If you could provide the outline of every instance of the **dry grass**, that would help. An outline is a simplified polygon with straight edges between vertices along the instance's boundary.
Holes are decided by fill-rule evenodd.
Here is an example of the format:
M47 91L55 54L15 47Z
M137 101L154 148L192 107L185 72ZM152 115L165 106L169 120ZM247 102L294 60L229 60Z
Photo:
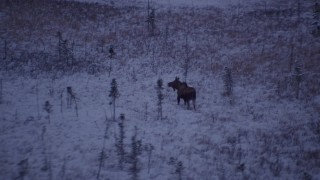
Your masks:
M245 78L250 77L253 81L261 83L281 84L284 78L276 78L289 75L288 67L294 68L289 56L293 56L293 61L298 60L302 62L305 76L304 91L309 96L315 96L319 91L317 86L320 69L318 48L311 45L318 43L310 34L305 34L303 29L309 27L308 19L297 24L295 11L293 6L286 9L263 9L250 12L243 11L239 16L219 9L211 8L206 9L188 8L166 11L157 11L157 28L154 40L146 35L145 10L137 7L130 7L116 8L108 5L86 4L77 2L59 1L1 1L0 6L6 14L0 24L4 29L0 35L8 44L8 51L14 59L19 59L18 53L24 52L33 53L40 50L50 54L51 59L56 56L57 40L56 34L59 30L69 42L75 41L75 49L77 60L82 61L86 59L98 61L102 61L105 54L101 49L107 49L110 44L115 44L122 50L118 55L120 59L148 57L154 46L156 59L164 59L179 66L183 65L186 54L185 46L187 36L190 50L189 55L195 66L191 70L196 72L200 69L207 73L221 73L224 66L230 66L235 76ZM85 48L87 58L83 57ZM290 46L295 50L292 54Z

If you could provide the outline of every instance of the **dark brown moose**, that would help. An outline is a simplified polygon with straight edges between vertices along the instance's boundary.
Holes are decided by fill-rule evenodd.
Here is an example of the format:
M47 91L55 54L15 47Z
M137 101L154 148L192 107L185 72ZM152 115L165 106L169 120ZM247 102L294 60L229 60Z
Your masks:
M181 82L177 76L174 81L168 83L168 87L172 87L174 91L177 90L177 99L178 105L180 102L181 97L183 99L185 104L187 104L188 110L190 107L190 100L192 100L194 108L195 109L196 109L196 105L195 107L196 101L196 91L193 87L189 87L186 82Z

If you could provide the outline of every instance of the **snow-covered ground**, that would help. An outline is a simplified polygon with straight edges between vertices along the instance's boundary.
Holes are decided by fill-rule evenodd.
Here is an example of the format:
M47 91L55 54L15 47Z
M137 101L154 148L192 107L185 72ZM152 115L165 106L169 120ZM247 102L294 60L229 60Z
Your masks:
M307 0L301 7L301 21L297 24L299 19L292 7L281 7L275 11L273 6L266 10L257 4L248 5L250 10L240 6L240 14L220 7L234 4L254 1L233 1L185 0L157 1L161 6L158 17L155 37L148 36L145 21L146 0L136 5L136 1L114 1L116 8L110 7L111 1L103 1L99 4L73 3L56 3L50 0L50 6L36 1L32 3L13 3L1 2L1 27L0 36L3 41L1 49L0 93L0 179L120 179L134 179L133 170L138 174L137 179L204 179L320 179L320 124L319 51L319 39L312 37L310 29L312 2ZM182 80L187 79L188 84L197 90L196 110L188 110L183 103L177 105L176 92L166 85L178 75ZM61 31L63 40L68 40L67 48L75 59L74 66L69 67L65 62L59 65L57 31ZM229 97L223 96L224 87L223 74L224 66L230 66L233 78L233 95ZM124 114L124 159L123 168L119 167L120 114ZM116 100L116 121L113 120L113 105L109 96L112 79L116 79L120 95ZM157 81L160 77L163 81L163 120L158 119ZM295 69L301 62L303 74L297 99ZM108 56L108 47L113 44L117 55L111 60ZM141 147L133 149L133 137L141 141ZM135 149L142 151L137 156L136 170L133 158ZM185 77L186 58L190 58L188 73ZM68 106L68 87L72 90L71 102ZM172 10L170 4L178 5Z
M285 178L298 177L294 169L303 170L313 175L318 175L317 167L307 169L296 163L310 163L317 162L318 145L314 141L309 129L308 120L316 121L317 115L311 106L295 101L267 101L270 91L260 86L242 87L236 87L235 104L231 106L221 96L215 77L195 83L198 91L197 111L187 110L183 105L177 106L175 100L175 94L171 89L165 88L164 93L165 97L163 108L164 120L157 120L156 95L155 84L157 77L150 73L139 74L135 82L131 76L120 70L113 76L118 78L120 96L116 108L117 117L120 113L125 113L125 135L126 151L130 153L130 141L136 125L138 132L138 137L144 145L151 144L154 146L149 172L147 166L147 154L145 150L139 157L141 170L139 174L140 179L175 179L177 176L175 172L176 167L169 164L171 156L184 164L183 177L194 179L240 179L246 176L260 179ZM112 107L109 103L108 93L111 80L107 75L93 76L81 73L53 80L45 77L34 79L19 77L6 77L3 81L3 89L4 101L1 105L1 161L2 167L1 176L5 179L12 179L19 175L21 168L18 164L23 159L28 159L28 172L26 176L30 179L48 179L51 175L53 179L95 179L99 163L99 157L103 144L104 131L109 120L110 125L107 135L107 156L100 178L121 179L129 179L130 175L125 171L120 171L117 167L117 155L115 147L115 138L118 134L118 123L110 120L112 116ZM66 87L71 86L77 99L77 109L74 103L68 109ZM52 111L49 115L44 109L45 101L49 101L52 106ZM165 82L171 81L173 74L162 76ZM52 175L44 168L49 160ZM193 79L201 79L201 75L193 74ZM238 169L243 163L244 169Z

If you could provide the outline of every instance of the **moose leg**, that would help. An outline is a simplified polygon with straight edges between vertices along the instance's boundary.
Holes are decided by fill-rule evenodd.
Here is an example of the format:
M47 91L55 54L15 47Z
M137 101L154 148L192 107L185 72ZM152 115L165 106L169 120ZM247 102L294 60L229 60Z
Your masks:
M177 96L177 100L178 106L180 103L180 98L181 97Z

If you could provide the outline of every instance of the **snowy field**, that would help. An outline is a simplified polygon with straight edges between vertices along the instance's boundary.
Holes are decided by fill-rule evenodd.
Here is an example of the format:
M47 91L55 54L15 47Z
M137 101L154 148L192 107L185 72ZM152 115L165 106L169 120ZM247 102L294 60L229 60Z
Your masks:
M313 35L313 1L304 1L298 6L295 2L269 3L264 5L257 1L233 0L220 1L200 0L181 0L151 1L151 7L157 7L154 35L150 35L146 22L147 1L89 1L100 3L94 4L80 0L76 2L36 1L17 1L0 1L0 37L1 41L0 96L0 179L48 180L101 179L119 180L136 179L172 180L177 179L203 180L264 179L320 179L320 69L319 36ZM197 90L196 110L187 108L182 102L177 106L176 92L166 84L178 77ZM232 76L232 96L224 95L226 85L224 67L230 67ZM158 79L163 79L162 119L159 119L157 84ZM114 120L114 107L110 94L112 78L116 80L120 96L116 99ZM111 45L117 54L111 58L108 51ZM121 113L124 119L121 127Z

